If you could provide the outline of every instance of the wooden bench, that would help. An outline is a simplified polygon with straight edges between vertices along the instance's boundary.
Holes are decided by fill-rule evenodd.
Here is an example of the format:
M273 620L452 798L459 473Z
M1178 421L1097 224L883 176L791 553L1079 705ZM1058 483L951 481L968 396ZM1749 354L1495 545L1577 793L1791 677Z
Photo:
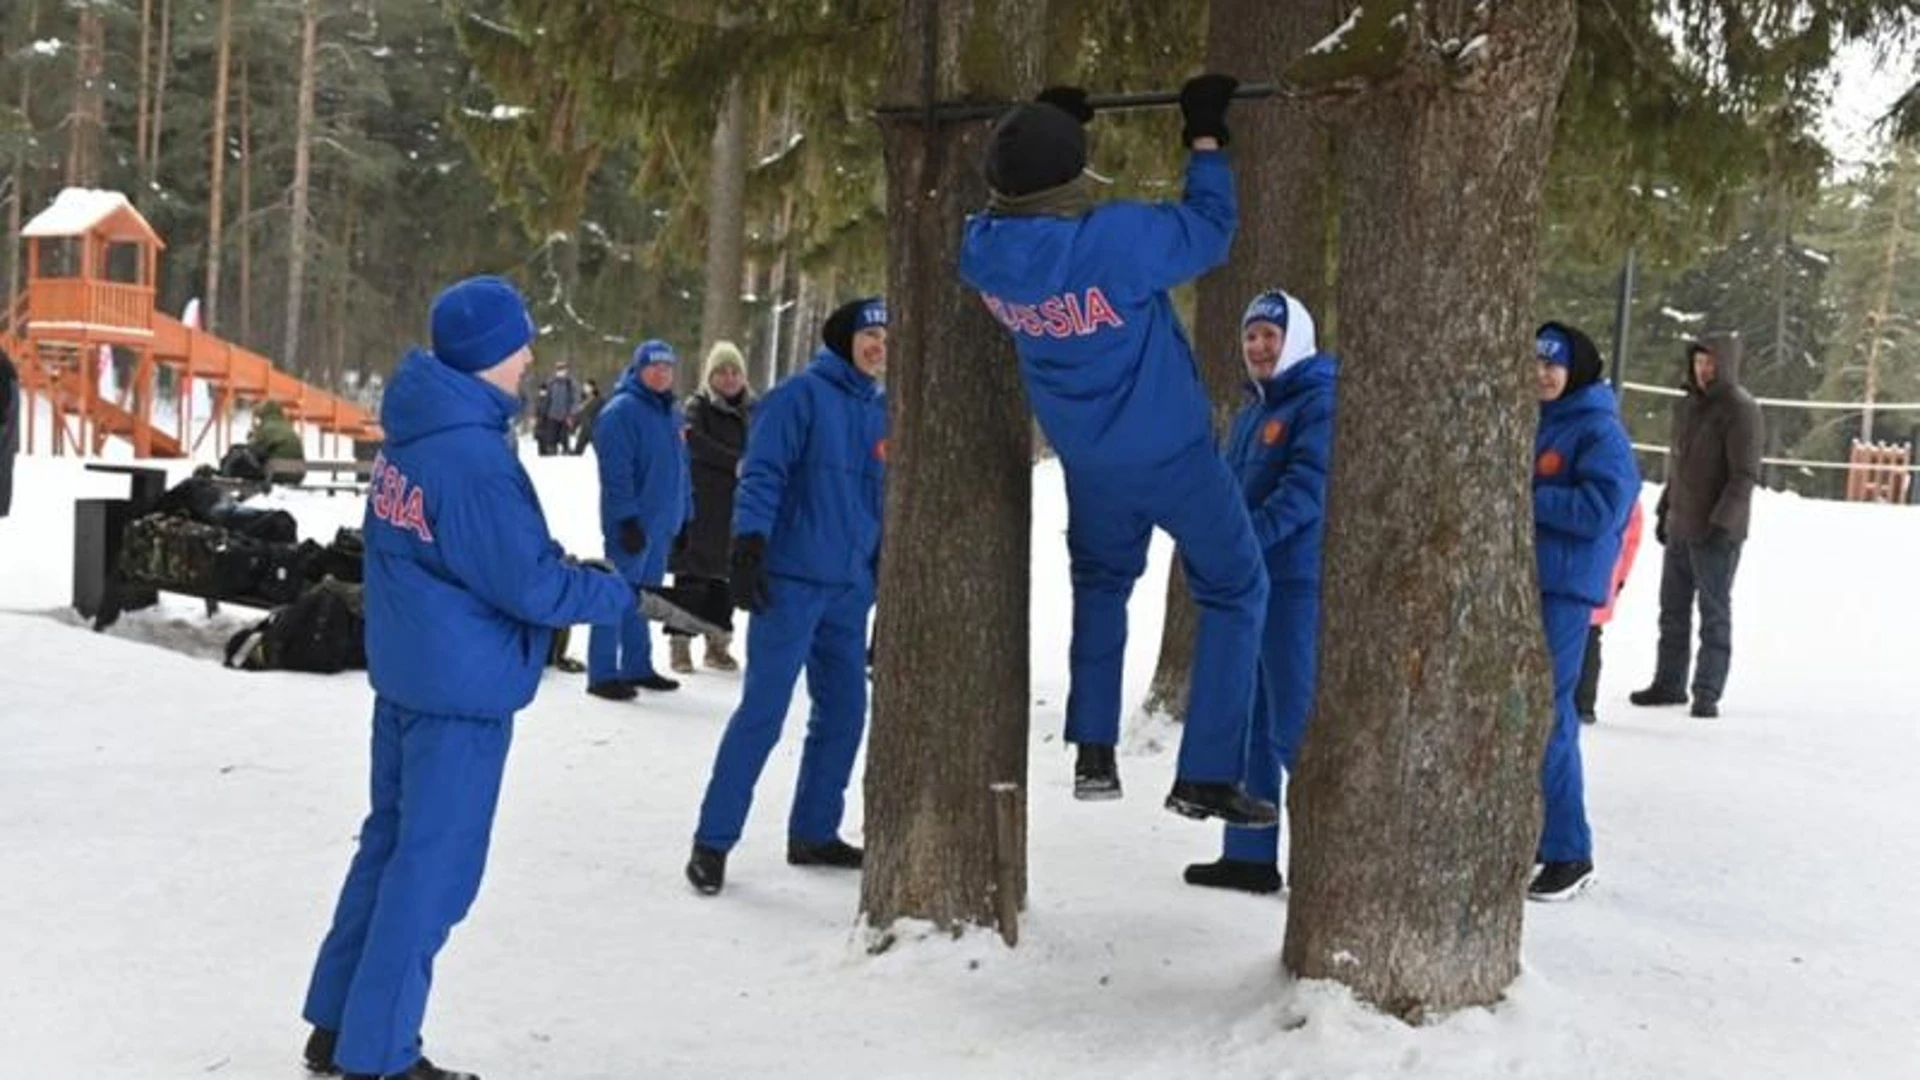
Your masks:
M330 495L342 492L361 494L368 489L373 466L373 462L357 460L304 460L276 458L268 461L265 466L267 475L271 482L308 490L326 491Z

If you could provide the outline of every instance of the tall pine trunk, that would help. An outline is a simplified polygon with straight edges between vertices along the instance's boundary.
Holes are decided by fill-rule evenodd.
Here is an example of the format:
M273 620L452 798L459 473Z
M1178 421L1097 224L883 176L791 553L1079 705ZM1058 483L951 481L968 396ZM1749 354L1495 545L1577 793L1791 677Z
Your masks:
M311 144L317 76L316 65L319 11L317 0L304 0L301 11L301 47L296 99L294 146L294 170L288 231L288 262L284 328L280 360L290 371L303 371L300 354L308 256Z
M702 306L700 356L718 340L742 341L742 295L744 261L746 164L748 134L745 95L740 78L736 76L730 83L720 107L711 146L707 216L705 287ZM686 393L698 388L700 362L682 365L680 390Z
M101 145L104 129L104 37L105 29L103 16L94 0L88 0L79 6L77 37L75 91L68 127L69 138L66 177L66 186L90 188L98 186L101 172Z
M164 126L164 109L172 55L171 30L172 21L171 0L161 0L159 38L155 56L154 91L149 135L151 143L146 152L144 177L150 184L157 178Z
M1880 354L1888 320L1893 314L1891 307L1899 262L1907 200L1912 187L1911 164L1913 157L1912 146L1904 143L1896 148L1892 171L1894 181L1891 187L1891 224L1886 237L1882 261L1882 271L1874 307L1868 314L1867 323L1869 334L1860 435L1860 441L1872 443L1874 435L1874 407L1879 391Z
M1296 64L1288 74L1304 86L1372 84L1342 109L1337 151L1343 196L1338 255L1342 367L1330 488L1318 696L1290 794L1292 841L1284 963L1296 975L1345 982L1362 999L1404 1018L1495 1001L1518 972L1524 890L1542 821L1538 771L1552 711L1533 554L1530 473L1538 407L1532 391L1531 315L1542 181L1574 33L1572 0L1485 3L1400 1L1367 5L1342 49Z
M146 175L147 154L149 143L149 116L152 37L152 0L141 0L140 13L138 76L136 87L136 125L135 148L136 172L142 176Z
M1328 293L1329 192L1334 191L1330 135L1306 106L1282 100L1241 107L1229 114L1240 217L1230 261L1198 282L1195 351L1215 409L1216 432L1221 432L1244 399L1245 376L1239 353L1239 318L1247 302L1260 291L1280 286L1295 294L1319 317ZM1250 81L1307 50L1338 26L1346 11L1338 0L1298 0L1282 5L1266 0L1213 0L1209 11L1208 68ZM1176 560L1170 578L1158 659L1144 712L1185 720L1199 615Z
M7 282L8 292L0 304L10 305L13 299L24 290L22 229L24 211L33 193L30 187L26 140L19 140L13 162L13 197L9 203L8 220ZM33 81L29 65L22 65L19 99L20 116L30 123ZM39 0L28 0L26 31L29 41L37 35L39 26ZM11 315L10 307L5 311Z
M202 325L211 332L217 332L222 262L222 243L227 116L232 29L232 0L220 0L212 131L210 140L208 244L202 314Z
M252 188L251 91L249 58L243 54L239 66L239 90L240 112L238 131L239 206L236 223L237 237L237 276L239 315L239 340L250 348L256 345L253 329L252 247Z
M925 919L946 930L975 925L997 928L1012 942L1025 895L1025 781L1027 773L1031 476L1024 397L1009 337L954 273L965 213L985 205L986 192L980 162L990 125L978 121L928 128L911 121L882 129L888 182L891 436L872 732L865 780L867 849L861 911L877 931L902 918ZM905 0L897 17L883 93L888 102L916 102L927 82L941 98L1038 88L1039 40L1014 38L1026 57L999 39L1005 4L980 0ZM1044 22L1044 12L1024 11L1031 24Z

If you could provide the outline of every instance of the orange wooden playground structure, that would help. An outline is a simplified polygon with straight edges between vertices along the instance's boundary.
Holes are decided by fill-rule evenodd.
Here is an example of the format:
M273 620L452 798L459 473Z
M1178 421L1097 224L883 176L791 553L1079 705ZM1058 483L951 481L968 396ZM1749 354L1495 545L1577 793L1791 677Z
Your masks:
M214 455L227 450L235 405L279 402L290 421L314 426L338 457L340 440L379 440L377 421L357 405L277 370L268 359L161 313L154 302L161 239L124 194L69 188L22 229L27 255L24 291L0 307L0 344L15 361L25 399L22 449L40 448L37 428L50 417L52 454L99 455L109 437L125 439L138 459L191 457L212 436ZM103 345L138 358L116 401L100 396L97 363ZM162 367L171 371L177 406L172 431L155 422L157 374ZM208 385L212 406L207 417L192 416L195 383Z

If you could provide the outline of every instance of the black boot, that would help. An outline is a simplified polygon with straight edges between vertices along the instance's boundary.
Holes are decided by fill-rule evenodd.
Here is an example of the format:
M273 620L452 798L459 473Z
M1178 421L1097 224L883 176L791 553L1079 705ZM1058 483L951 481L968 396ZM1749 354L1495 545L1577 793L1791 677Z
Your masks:
M405 1071L377 1077L371 1074L347 1074L343 1080L481 1080L476 1074L448 1070L436 1066L423 1056Z
M860 869L863 864L864 853L862 849L846 843L837 838L818 844L789 838L787 860L791 866L820 866L847 869Z
M337 1076L340 1071L334 1059L338 1036L338 1032L315 1026L311 1033L305 1047L304 1058L307 1069L316 1076Z
M1690 712L1693 718L1708 719L1718 718L1719 712L1716 701L1698 699L1693 702Z
M1643 707L1652 707L1688 704L1688 696L1685 691L1667 688L1657 683L1644 689L1632 692L1628 697L1632 705Z
M631 686L643 689L660 692L677 690L680 685L678 681L656 673L642 678L632 680Z
M1274 864L1223 857L1215 862L1191 864L1184 870L1185 883L1196 886L1229 889L1262 895L1279 893L1283 885L1282 875Z
M631 684L618 680L589 684L586 691L591 695L613 701L631 701L637 697L637 692Z
M695 844L685 870L686 876L695 889L703 895L717 895L724 886L727 853Z
M1528 889L1528 899L1551 902L1569 900L1583 892L1593 881L1593 864L1587 861L1543 862L1540 872L1532 879Z
M1074 777L1074 798L1085 801L1098 801L1115 800L1122 797L1121 783L1118 775L1114 746L1077 744Z
M1278 812L1273 804L1249 796L1238 784L1223 782L1199 782L1182 780L1176 782L1165 803L1167 808L1181 815L1196 819L1219 817L1228 824L1255 827L1277 826Z

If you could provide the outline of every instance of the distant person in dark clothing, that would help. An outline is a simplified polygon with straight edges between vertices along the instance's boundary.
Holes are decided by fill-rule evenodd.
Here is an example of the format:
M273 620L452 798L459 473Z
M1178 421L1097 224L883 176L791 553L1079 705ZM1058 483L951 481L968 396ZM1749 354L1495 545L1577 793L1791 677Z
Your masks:
M0 350L0 517L9 516L12 495L12 478L15 460L20 441L20 430L23 416L18 374L11 358L4 350Z
M605 401L595 380L587 380L585 384L586 389L584 398L575 411L572 418L573 438L571 453L576 456L582 455L591 443L595 423Z
M539 455L552 456L561 452L565 445L573 415L581 400L579 387L568 371L566 364L562 362L557 366L555 374L541 389L535 415L535 432Z
M705 587L721 596L727 596L733 505L753 402L747 383L743 358L737 346L725 341L715 343L706 358L701 388L691 397L685 409L695 512L676 543L669 564L678 587ZM703 661L707 667L728 673L739 669L730 651L730 635L708 635ZM691 637L670 633L671 667L678 673L692 673Z
M1629 696L1639 706L1691 704L1694 718L1715 718L1731 664L1731 591L1750 521L1752 491L1758 481L1764 440L1763 422L1757 402L1739 383L1740 341L1735 335L1716 335L1688 345L1685 396L1674 404L1666 486L1656 507L1656 539L1666 547L1662 569L1657 666L1652 685ZM1700 613L1699 652L1688 684L1693 606L1697 597Z

